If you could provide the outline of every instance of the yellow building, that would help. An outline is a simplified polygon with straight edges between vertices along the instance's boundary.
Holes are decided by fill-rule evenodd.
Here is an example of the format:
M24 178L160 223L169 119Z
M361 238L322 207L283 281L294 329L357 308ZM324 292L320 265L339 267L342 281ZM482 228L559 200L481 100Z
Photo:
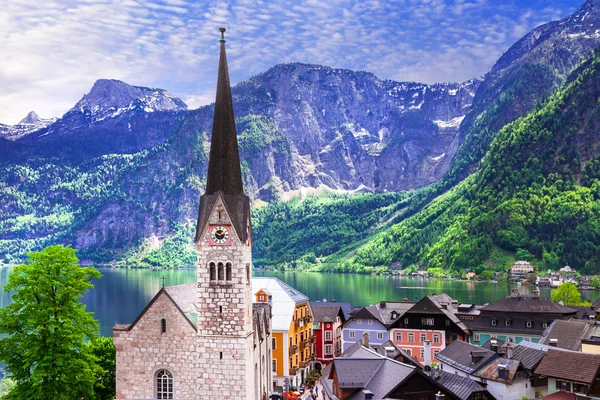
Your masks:
M269 302L272 306L272 362L274 385L283 387L285 391L290 387L299 387L304 380L311 366L313 341L312 322L312 316L308 297L276 278L253 278L252 283L255 302Z

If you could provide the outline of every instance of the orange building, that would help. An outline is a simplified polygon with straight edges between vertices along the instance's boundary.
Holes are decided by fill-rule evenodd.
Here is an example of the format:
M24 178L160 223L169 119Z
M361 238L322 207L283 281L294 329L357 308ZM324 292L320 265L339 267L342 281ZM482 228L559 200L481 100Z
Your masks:
M268 302L272 305L272 362L274 386L280 386L286 391L291 387L298 388L303 382L306 377L311 365L313 336L312 325L312 316L308 297L276 278L253 278L252 283L255 303Z

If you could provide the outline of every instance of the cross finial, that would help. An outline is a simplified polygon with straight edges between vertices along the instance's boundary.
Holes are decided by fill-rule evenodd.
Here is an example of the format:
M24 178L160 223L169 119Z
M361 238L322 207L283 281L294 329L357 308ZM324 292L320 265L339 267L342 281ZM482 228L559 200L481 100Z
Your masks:
M220 33L221 31L221 39L222 41L226 40L224 38L224 33L226 30L226 28L222 27L220 28L219 29Z
M166 279L164 275L163 276L161 279L162 281L162 286L164 289L165 285L165 281Z

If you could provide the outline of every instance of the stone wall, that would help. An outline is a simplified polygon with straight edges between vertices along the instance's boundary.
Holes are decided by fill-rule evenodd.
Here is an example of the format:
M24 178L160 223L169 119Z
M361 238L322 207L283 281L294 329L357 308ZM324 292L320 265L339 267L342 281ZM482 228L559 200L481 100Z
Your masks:
M167 369L173 374L175 399L198 399L196 392L197 371L199 366L199 353L196 349L196 331L190 323L170 299L166 293L162 292L155 299L153 303L135 324L131 327L121 330L117 327L113 330L116 353L116 398L120 400L141 399L155 399L154 377L159 369ZM161 319L166 319L166 333L161 333Z

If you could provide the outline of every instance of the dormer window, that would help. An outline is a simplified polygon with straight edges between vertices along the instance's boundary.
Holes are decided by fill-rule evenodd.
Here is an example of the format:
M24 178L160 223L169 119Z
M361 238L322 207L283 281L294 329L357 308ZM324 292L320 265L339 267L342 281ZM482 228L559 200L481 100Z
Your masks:
M532 328L532 323L531 321L527 321L526 324L527 328Z
M496 326L497 324L497 320L493 319L489 322L491 322L491 326Z
M393 320L397 318L397 314L395 311L391 313L391 319L393 319Z
M542 328L544 328L544 329L548 327L548 323L547 322L543 322L542 324Z
M507 326L507 327L511 326L511 322L510 320L506 320L505 322L505 326Z

